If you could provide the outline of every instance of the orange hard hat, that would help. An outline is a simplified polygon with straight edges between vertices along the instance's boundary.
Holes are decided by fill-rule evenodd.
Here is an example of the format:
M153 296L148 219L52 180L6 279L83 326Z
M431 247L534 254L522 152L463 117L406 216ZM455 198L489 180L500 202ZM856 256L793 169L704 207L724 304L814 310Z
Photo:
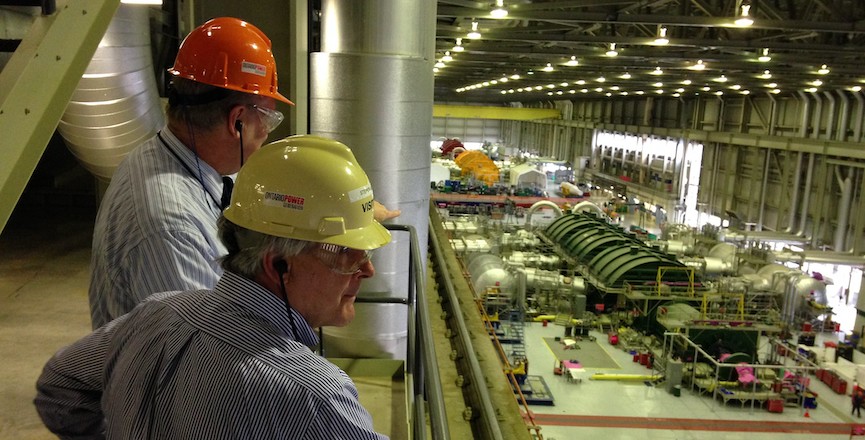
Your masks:
M181 43L173 67L167 70L173 75L217 87L269 97L293 105L291 101L278 92L276 64L271 48L271 40L257 27L240 19L229 17L221 17L209 20L192 31Z

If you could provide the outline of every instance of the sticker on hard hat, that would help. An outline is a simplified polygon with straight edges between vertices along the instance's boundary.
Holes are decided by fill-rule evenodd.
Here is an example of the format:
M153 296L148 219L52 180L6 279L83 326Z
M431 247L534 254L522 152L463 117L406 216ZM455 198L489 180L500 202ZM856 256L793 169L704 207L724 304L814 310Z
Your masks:
M241 72L248 73L257 75L263 77L267 75L267 69L265 65L250 62L248 61L243 61L241 67Z
M352 203L369 197L373 197L373 193L372 189L370 185L366 185L362 187L354 190L349 191L348 194L349 199Z
M265 205L274 206L298 210L303 210L304 206L304 198L302 197L272 192L265 192L264 203Z

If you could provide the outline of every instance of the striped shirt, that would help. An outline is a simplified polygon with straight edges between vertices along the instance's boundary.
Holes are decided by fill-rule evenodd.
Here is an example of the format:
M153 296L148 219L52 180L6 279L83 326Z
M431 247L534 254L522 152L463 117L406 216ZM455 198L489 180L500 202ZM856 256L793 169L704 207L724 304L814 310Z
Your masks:
M116 171L101 203L95 224L91 260L91 283L89 293L93 328L97 328L131 310L150 293L177 290L211 289L223 271L216 260L227 252L217 237L217 221L221 213L220 200L223 186L220 174L206 163L200 160L166 128L156 137L138 147L126 157Z
M60 437L142 439L387 439L374 431L369 413L359 403L356 387L345 372L307 348L319 342L312 328L293 310L298 335L293 335L282 299L250 281L227 271L212 291L167 292L154 295L131 312L59 352L47 363L37 383L36 408L48 428Z

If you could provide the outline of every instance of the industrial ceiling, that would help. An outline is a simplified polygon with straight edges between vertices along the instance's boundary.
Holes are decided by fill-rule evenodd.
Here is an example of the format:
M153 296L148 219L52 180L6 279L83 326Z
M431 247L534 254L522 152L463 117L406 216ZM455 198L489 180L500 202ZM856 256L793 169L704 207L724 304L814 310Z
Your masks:
M865 84L865 0L652 0L632 1L610 0L510 0L498 1L438 0L436 40L436 60L441 62L435 74L435 98L437 102L501 103L586 98L608 98L625 99L643 96L689 97L700 94L725 95L816 93L838 90L859 91ZM508 15L500 19L490 15L499 2ZM481 37L477 39L468 38L474 23ZM748 27L734 22L744 17L753 21ZM458 37L464 51L454 51ZM668 42L656 41L663 33ZM453 60L442 61L447 54Z

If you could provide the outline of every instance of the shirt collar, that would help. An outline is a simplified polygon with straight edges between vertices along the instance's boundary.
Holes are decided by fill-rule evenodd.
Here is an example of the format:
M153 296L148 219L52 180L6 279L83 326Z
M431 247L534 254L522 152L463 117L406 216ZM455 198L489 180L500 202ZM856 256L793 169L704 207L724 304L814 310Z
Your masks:
M214 200L220 200L223 190L223 185L222 176L206 162L198 158L194 150L195 146L187 146L179 140L173 132L166 126L161 130L160 135L165 147L169 149L175 157L181 160L182 164L189 172L193 173L193 177L200 180L206 191L211 194Z
M280 330L285 335L309 347L316 346L319 342L317 335L304 318L295 309L291 309L295 324L297 335L292 329L291 323L285 309L285 303L276 295L254 282L231 272L225 271L214 289L214 294L220 295L263 319Z

